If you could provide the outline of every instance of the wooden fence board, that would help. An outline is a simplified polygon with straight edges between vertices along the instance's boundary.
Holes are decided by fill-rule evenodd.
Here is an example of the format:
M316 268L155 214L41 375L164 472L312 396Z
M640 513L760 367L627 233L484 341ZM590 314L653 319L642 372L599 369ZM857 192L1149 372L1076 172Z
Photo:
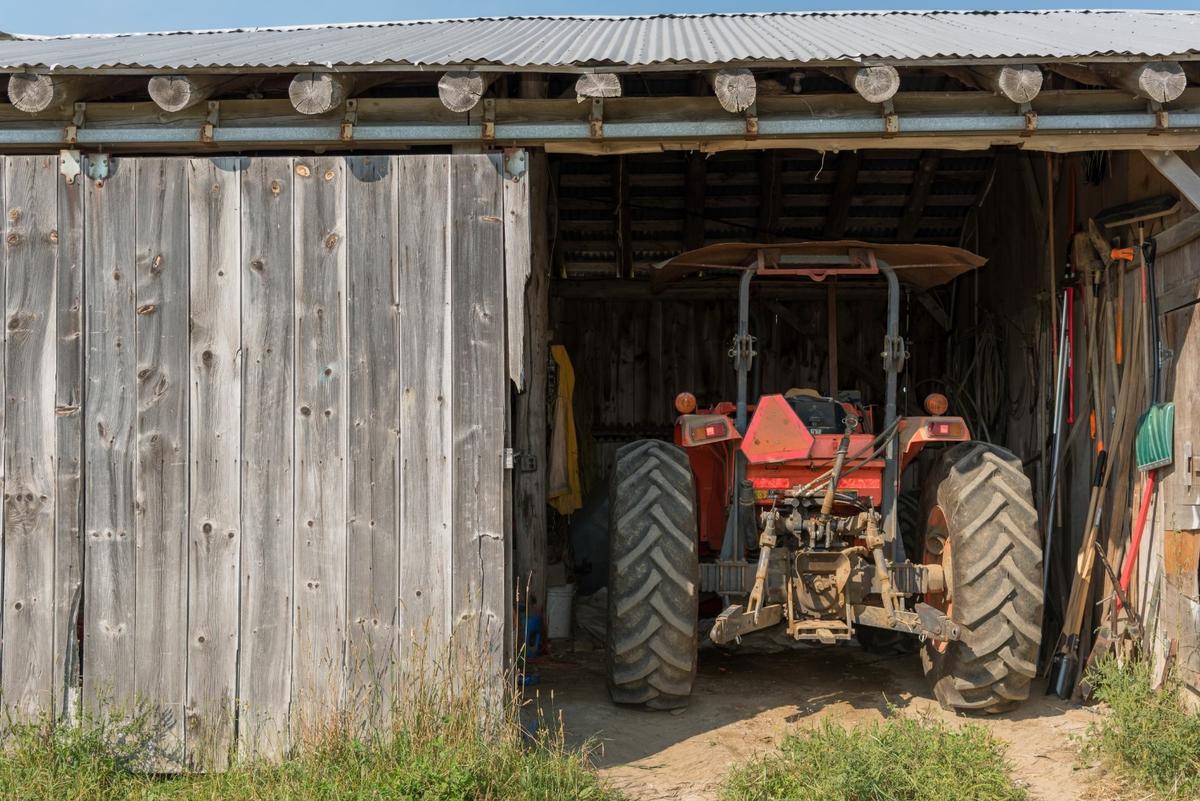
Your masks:
M77 625L82 607L83 552L82 527L82 448L83 330L82 326L84 257L83 181L77 179L71 183L61 178L58 182L58 243L56 271L57 336L56 359L56 439L55 608L53 631L56 713L63 718L76 713L79 696L78 681L81 655Z
M450 455L453 445L451 409L451 354L448 309L450 301L449 200L450 158L445 156L410 156L397 159L397 189L404 202L399 214L398 238L400 318L401 423L400 458L400 662L404 669L420 670L443 655L448 642L452 519L450 489L452 480Z
M181 768L183 760L187 659L188 373L189 255L187 160L171 158L138 159L135 200L136 260L135 264L137 395L135 490L136 591L135 678L139 702L149 705L159 731L157 758L150 765L156 772Z
M238 627L237 595L239 583L240 519L240 276L240 160L235 158L190 160L189 190L191 210L190 471L187 732L188 759L195 768L220 770L226 767L233 739Z
M349 512L347 588L347 707L359 725L386 726L394 699L394 666L398 592L398 556L399 363L400 345L396 250L398 216L394 157L377 156L348 159L347 207L354 215L347 232L349 380Z
M323 726L339 711L343 693L346 607L346 373L345 297L346 255L345 160L332 157L296 159L294 236L296 261L296 414L295 418L296 510L292 730L293 739L306 737L310 728Z
M134 197L136 162L132 159L113 159L107 179L85 182L85 250L86 346L84 430L85 536L83 702L88 709L129 709L135 700L134 616L135 612L135 568L133 462L136 401L134 264Z
M506 565L502 501L504 428L494 423L506 417L504 330L503 208L501 179L497 166L487 156L458 156L453 159L451 176L452 266L451 312L454 365L452 416L454 431L452 592L453 635L458 652L478 660L485 676L498 675L502 662L502 626L508 616L504 574L496 567Z
M242 177L242 327L244 374L242 408L243 414L241 634L239 652L239 753L243 758L279 759L288 750L288 712L291 694L293 515L293 227L293 190L291 158L255 158Z
M3 621L4 644L0 691L5 711L18 720L33 720L51 706L53 679L54 527L55 497L54 464L55 445L54 404L55 265L57 245L57 157L48 156L7 158L4 172L5 246L7 253L5 275L4 419L5 423L3 528L5 553Z

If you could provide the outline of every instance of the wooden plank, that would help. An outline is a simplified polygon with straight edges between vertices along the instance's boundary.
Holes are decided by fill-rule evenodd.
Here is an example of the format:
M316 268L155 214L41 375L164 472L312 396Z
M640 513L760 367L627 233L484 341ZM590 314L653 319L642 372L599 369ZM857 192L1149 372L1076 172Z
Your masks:
M760 202L758 216L758 234L763 242L770 242L775 240L775 231L782 210L784 177L780 174L781 166L781 156L779 150L764 150L758 154L758 175Z
M187 160L175 158L142 158L137 161L137 188L135 194L135 262L137 397L135 487L135 540L137 545L135 619L135 679L139 700L160 721L157 759L147 767L157 772L183 768L187 667L187 603L188 437L189 209Z
M83 181L76 179L72 184L58 180L58 244L56 271L57 336L56 357L56 505L55 542L54 689L58 716L67 719L74 718L78 712L81 651L78 628L82 605L83 582L82 495L82 452L83 330L82 326L84 257Z
M255 158L242 176L242 305L243 385L241 611L238 675L239 697L239 755L243 758L279 759L287 753L292 664L293 518L293 385L294 377L293 182L291 158Z
M186 735L188 760L195 769L220 770L227 767L234 734L238 629L237 593L239 584L240 518L240 307L240 160L235 158L196 159L189 162L191 334L190 341L190 468L187 716Z
M837 174L824 227L824 237L828 239L839 239L846 233L851 204L854 197L858 174L861 162L861 157L859 151L845 151L839 155Z
M526 378L524 389L515 397L513 441L518 457L513 482L513 543L517 597L535 607L544 603L547 536L546 506L546 403L549 271L550 267L549 239L547 235L549 180L548 164L545 154L539 151L528 154L529 161L526 176L525 209L520 208L521 198L506 189L505 202L506 225L505 241L518 238L527 240L531 262L522 302L518 307L510 304L506 311L510 331L518 312L521 316L524 347L519 355ZM510 339L510 372L512 355Z
M291 727L293 741L302 741L321 730L342 708L346 605L346 373L347 366L345 329L346 251L345 164L341 158L299 158L295 163L294 231L296 340L295 497L293 680Z
M451 261L454 277L451 301L454 390L451 408L454 429L452 593L453 633L457 654L481 671L481 679L497 688L503 663L503 628L510 615L505 594L502 490L505 413L503 342L503 241L501 176L490 158L477 156L461 156L451 159Z
M454 447L450 413L452 368L449 323L450 253L449 158L445 156L402 156L397 159L398 194L405 202L399 217L398 244L401 345L400 532L400 665L404 670L422 671L444 656L449 637L452 504L447 502L452 480L450 455Z
M4 491L3 524L4 565L3 644L0 691L5 714L18 721L33 721L53 709L53 654L55 482L54 477L55 431L55 292L54 269L57 257L57 158L52 156L8 157L3 171L6 267L3 274L5 318L4 359Z
M940 159L939 152L930 150L922 154L912 183L904 212L897 226L897 241L903 243L914 242L930 195Z
M83 704L94 713L102 708L131 709L136 694L134 640L135 589L134 494L134 429L136 410L134 236L135 169L133 160L110 161L112 172L104 181L86 181L84 246L86 347L84 424L85 546L83 677Z
M396 643L399 556L398 479L400 419L399 380L400 328L396 246L399 221L395 158L383 156L348 158L347 213L353 222L347 231L349 381L349 527L347 549L347 709L360 726L387 728L394 701L394 658Z
M630 277L633 273L634 252L633 241L633 211L631 207L629 169L627 157L621 154L612 160L616 231L616 240L618 251L619 277Z
M530 368L526 354L525 338L527 334L528 322L525 306L527 289L532 274L532 239L530 233L530 186L531 154L525 153L526 167L520 175L508 177L504 181L504 197L506 304L507 355L509 376L519 393L526 390L526 375Z

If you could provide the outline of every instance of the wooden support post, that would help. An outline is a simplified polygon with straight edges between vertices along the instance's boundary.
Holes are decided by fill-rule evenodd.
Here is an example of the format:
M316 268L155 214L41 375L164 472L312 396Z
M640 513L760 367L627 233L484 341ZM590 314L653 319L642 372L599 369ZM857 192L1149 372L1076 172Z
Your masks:
M10 77L7 91L9 100L18 110L29 113L38 113L55 108L70 108L73 103L81 99L85 88L88 84L88 79L82 76L62 76L43 73L18 73Z
M848 222L850 206L854 195L861 158L858 151L845 151L838 158L838 169L827 215L823 234L826 239L839 239L845 234Z
M513 475L514 554L517 596L533 608L544 609L546 576L547 524L546 480L547 460L547 433L546 410L549 322L550 239L548 235L550 174L545 152L535 151L529 154L529 221L531 244L531 259L529 280L525 288L524 317L525 390L515 396L514 446L518 453L517 469Z
M897 226L896 241L903 243L909 243L915 240L927 201L931 192L933 180L936 174L940 157L937 151L927 151L922 154L911 186L907 203L902 217Z
M684 250L691 250L702 247L705 242L705 211L707 155L700 151L690 151L687 156L685 194L685 213L683 229L683 240Z
M1102 77L1111 86L1125 90L1141 98L1160 103L1170 102L1178 98L1187 87L1187 78L1180 64L1176 62L1149 62L1140 64L1115 64L1093 65L1092 69Z
M179 112L200 104L212 96L218 89L236 79L227 76L160 75L149 78L148 91L151 98L162 110L169 112Z
M616 98L622 96L622 89L619 77L616 73L589 73L578 76L575 86L575 93L578 101L582 103L585 99L600 98Z
M891 99L899 89L900 83L899 74L895 68L889 65L875 65L848 69L842 72L842 79L849 85L864 99L872 103L883 103Z
M758 217L758 225L759 239L764 242L774 241L782 204L783 189L780 171L781 156L779 150L764 150L759 155L758 168L760 201Z
M743 113L755 103L757 91L754 74L748 68L728 68L706 73L706 77L723 109L731 113Z
M613 185L616 210L619 277L627 278L633 276L633 252L631 212L629 203L630 193L630 185L628 173L627 156L619 155L613 161Z
M342 73L305 72L296 75L292 80L289 87L289 99L297 112L307 115L315 115L327 113L339 107L350 97L356 86L355 76Z
M497 78L499 74L470 71L448 71L440 78L438 84L439 99L447 109L459 113L470 111L480 102L488 88Z

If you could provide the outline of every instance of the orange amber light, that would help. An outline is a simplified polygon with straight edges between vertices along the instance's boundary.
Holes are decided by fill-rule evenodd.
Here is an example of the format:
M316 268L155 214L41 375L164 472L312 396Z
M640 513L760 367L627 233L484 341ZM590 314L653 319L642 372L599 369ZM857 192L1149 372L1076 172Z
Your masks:
M932 393L924 400L924 406L928 414L936 416L944 415L948 409L948 399L943 395L939 393Z
M689 414L695 411L697 407L697 400L693 394L685 391L678 394L675 399L675 407L680 414Z

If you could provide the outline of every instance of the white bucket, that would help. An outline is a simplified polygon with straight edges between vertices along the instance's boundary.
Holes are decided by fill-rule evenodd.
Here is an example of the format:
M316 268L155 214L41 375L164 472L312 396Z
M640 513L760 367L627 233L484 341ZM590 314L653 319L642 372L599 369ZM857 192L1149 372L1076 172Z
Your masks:
M575 588L573 583L560 586L547 588L546 620L548 639L565 639L571 636L572 611Z

